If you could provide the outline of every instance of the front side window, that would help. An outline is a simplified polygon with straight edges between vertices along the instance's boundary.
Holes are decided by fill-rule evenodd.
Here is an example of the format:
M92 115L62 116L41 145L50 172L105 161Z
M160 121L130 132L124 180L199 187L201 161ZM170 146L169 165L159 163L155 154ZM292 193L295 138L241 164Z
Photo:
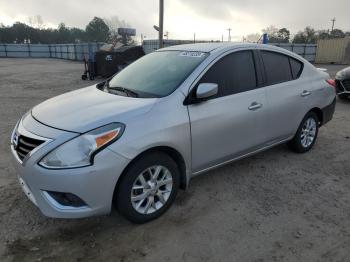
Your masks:
M288 81L290 81L293 79L292 75L288 56L274 52L268 51L261 51L262 59L263 57L263 62L265 69L267 81L267 84L270 85L276 84Z
M112 78L109 82L109 87L113 88L122 88L127 89L134 93L139 97L163 97L172 93L192 72L208 55L207 53L197 52L175 51L162 51L149 54L141 58L128 66Z
M198 84L203 83L214 83L218 84L218 93L217 97L225 96L247 91L257 88L257 82L254 59L252 51L240 51L229 54L222 58L211 67L205 74L201 79Z

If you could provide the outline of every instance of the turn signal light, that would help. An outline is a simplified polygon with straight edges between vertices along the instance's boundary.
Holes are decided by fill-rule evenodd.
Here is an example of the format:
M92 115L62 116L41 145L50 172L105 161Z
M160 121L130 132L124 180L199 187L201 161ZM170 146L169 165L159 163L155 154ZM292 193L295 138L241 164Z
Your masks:
M117 137L119 132L114 130L115 131L112 131L108 133L104 134L101 136L95 138L95 140L97 148L98 148L106 144L110 141Z

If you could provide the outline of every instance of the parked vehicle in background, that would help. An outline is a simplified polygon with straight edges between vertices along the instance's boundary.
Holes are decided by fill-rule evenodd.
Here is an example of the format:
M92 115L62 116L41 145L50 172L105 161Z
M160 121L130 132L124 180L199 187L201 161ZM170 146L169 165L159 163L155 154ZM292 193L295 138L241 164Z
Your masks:
M14 129L11 139L11 147L22 188L31 201L46 215L51 217L76 218L109 213L113 203L126 218L137 223L143 223L158 217L168 209L175 199L178 189L187 187L192 177L232 161L240 159L285 142L296 152L303 153L309 151L316 141L319 127L331 120L335 106L335 90L328 74L319 70L298 55L277 47L255 44L211 43L182 45L162 49L140 58L109 80L102 83L61 95L39 104L22 117Z
M336 83L336 88L337 94L340 99L349 99L350 97L350 67L347 67L338 72L337 73L335 77Z
M107 78L112 76L121 70L128 65L145 55L142 46L130 46L126 45L122 46L106 45L100 48L100 50L95 52L93 56L95 58L90 61L84 58L84 72L82 76L82 80L86 80L88 79L92 80L96 77L100 77Z

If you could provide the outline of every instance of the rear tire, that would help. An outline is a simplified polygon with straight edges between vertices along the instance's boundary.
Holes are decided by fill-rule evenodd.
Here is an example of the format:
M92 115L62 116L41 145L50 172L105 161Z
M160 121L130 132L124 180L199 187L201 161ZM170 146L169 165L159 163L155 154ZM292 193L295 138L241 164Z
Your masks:
M319 120L317 114L313 112L308 112L302 121L295 135L292 140L288 142L288 146L294 151L298 153L304 153L309 151L313 146L316 141L318 133L319 124Z
M165 154L157 152L150 153L138 159L128 167L117 188L116 188L114 204L119 212L130 221L136 223L145 223L155 219L162 215L171 205L174 201L179 187L180 177L180 173L177 165L171 157Z

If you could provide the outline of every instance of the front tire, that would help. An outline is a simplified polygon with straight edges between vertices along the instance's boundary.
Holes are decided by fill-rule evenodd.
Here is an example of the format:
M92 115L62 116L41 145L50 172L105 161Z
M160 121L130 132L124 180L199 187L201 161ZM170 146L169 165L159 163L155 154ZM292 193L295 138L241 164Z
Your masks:
M174 201L179 187L180 175L178 167L174 160L166 154L155 152L143 156L135 161L126 171L116 190L115 198L114 202L119 212L130 221L136 223L145 223L161 216L171 205Z
M319 120L317 114L313 112L309 112L304 118L301 123L294 137L291 141L288 142L288 146L294 151L298 153L304 153L310 150L313 146L316 141L318 133L319 124Z

